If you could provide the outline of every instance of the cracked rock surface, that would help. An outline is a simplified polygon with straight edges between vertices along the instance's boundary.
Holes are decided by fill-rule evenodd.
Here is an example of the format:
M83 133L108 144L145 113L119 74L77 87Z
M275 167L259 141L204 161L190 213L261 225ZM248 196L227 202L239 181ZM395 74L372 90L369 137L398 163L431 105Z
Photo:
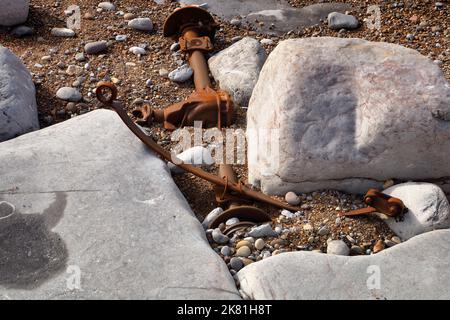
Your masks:
M129 130L113 111L98 110L54 126L0 144L0 244L0 299L237 299L241 298L225 264L209 246L202 227L172 179L166 165L149 151ZM12 206L16 208L14 214L10 215Z

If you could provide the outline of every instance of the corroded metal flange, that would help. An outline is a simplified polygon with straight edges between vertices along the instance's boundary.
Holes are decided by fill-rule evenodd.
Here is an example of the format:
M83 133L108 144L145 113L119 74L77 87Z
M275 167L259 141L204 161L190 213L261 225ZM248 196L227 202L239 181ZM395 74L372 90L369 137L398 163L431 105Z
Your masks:
M187 6L176 10L166 19L163 29L163 33L165 37L170 37L176 40L183 35L183 31L187 28L195 28L199 36L207 36L212 40L214 38L217 27L217 25L209 12L196 6Z

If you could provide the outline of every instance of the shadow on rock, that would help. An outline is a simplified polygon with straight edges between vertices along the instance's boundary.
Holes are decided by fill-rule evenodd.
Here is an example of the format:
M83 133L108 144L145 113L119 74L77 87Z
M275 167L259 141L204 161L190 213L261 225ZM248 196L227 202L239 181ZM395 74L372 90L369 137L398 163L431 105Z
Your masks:
M26 289L32 289L38 286L56 274L64 270L67 262L68 255L66 247L60 236L56 233L51 231L57 224L62 217L67 203L66 194L62 192L55 192L55 201L45 210L40 214L22 214L9 203L0 199L0 285L7 288Z

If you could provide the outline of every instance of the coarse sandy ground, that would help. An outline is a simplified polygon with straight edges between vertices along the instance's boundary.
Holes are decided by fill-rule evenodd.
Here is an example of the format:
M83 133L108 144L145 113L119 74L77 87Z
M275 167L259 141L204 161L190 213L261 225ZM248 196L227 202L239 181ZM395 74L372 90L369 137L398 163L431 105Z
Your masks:
M98 1L48 0L32 0L30 15L26 25L34 28L35 34L29 37L17 38L11 35L11 28L0 28L0 43L10 49L20 57L32 73L36 85L41 127L49 126L100 107L93 95L97 82L103 80L114 80L119 90L119 98L130 110L144 100L153 107L160 108L181 100L193 91L192 80L181 84L173 83L166 77L160 76L160 69L172 70L177 67L176 61L180 57L169 50L174 40L163 38L162 29L165 18L180 4L169 2L159 5L151 1L141 0L124 0L116 3L118 12L132 13L137 17L150 17L155 25L154 32L146 33L128 29L126 20L116 12L97 12ZM354 31L333 31L327 27L326 22L299 32L290 32L278 37L270 37L274 43L265 47L268 54L282 39L315 36L329 36L359 38L396 43L419 51L440 65L446 77L450 80L450 58L449 43L450 23L448 1L440 1L444 3L443 10L437 10L433 1L361 1L349 0L340 2L352 3L355 7L350 13L358 17L361 22L370 17L367 11L368 6L376 4L381 7L381 30L370 30L364 22L360 28ZM342 219L341 223L336 223L337 213L342 210L350 210L362 206L362 197L325 190L307 195L301 195L303 207L301 217L287 220L279 217L280 210L259 205L273 216L273 226L280 225L285 231L278 239L267 239L268 250L326 250L327 238L342 239L350 245L359 245L364 251L372 249L378 239L390 239L394 235L378 217L362 217L351 219ZM175 175L175 180L200 220L215 206L213 186L189 174ZM218 51L232 44L232 38L250 36L260 39L267 37L243 27L236 27L216 17L221 29L216 33L215 50ZM82 18L81 29L74 38L59 38L50 34L52 27L65 27L64 10L74 4L80 5ZM84 102L78 104L61 101L54 96L58 88L72 85L80 76L85 78L78 87L83 95ZM83 52L84 43L107 39L111 44L104 54L87 56L86 61L80 62L75 60L76 53ZM148 129L150 134L163 146L169 149L175 144L170 141L170 133L158 125ZM231 127L246 129L245 109L238 109L235 124ZM128 47L148 44L146 56L138 57L129 52ZM85 68L81 75L67 75L66 70L69 65L76 65ZM247 169L245 165L234 166L238 177L245 181ZM303 7L318 1L290 0L290 5ZM317 229L326 225L330 231L326 236L317 236ZM129 36L126 42L115 42L115 35L124 34ZM302 230L307 223L315 227L312 232ZM256 252L251 258L259 261L261 252ZM410 42L406 37L409 33L415 36ZM214 166L207 171L214 172L218 169ZM151 80L151 87L146 86L146 80Z

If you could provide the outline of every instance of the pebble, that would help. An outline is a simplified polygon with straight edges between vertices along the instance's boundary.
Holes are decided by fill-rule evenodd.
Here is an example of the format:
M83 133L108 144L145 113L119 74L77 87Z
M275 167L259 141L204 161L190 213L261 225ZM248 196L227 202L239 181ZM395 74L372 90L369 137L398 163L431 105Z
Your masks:
M84 53L77 53L75 56L75 60L79 62L82 62L86 60Z
M134 18L128 22L128 26L136 30L149 32L153 30L153 24L150 18Z
M125 13L123 17L125 20L131 20L135 18L135 15L132 13Z
M248 234L249 236L257 238L264 237L273 237L278 235L271 227L269 224L263 224L263 225L256 227L253 228Z
M51 60L51 56L47 55L46 56L42 56L41 59L41 61L48 62Z
M170 46L170 50L174 52L178 51L180 49L180 45L177 41L176 43L174 43Z
M115 40L118 42L123 42L127 40L127 35L116 35Z
M245 237L243 240L247 241L253 244L255 241L256 240L252 237Z
M240 222L238 218L231 218L229 219L225 222L226 226L230 226L236 224Z
M247 246L241 246L241 247L237 249L236 255L240 257L248 257L251 253L251 249Z
M236 36L232 38L231 37L231 42L236 42L242 39L242 37L240 36Z
M146 82L146 87L151 87L153 83L151 79L147 79Z
M329 14L327 18L328 22L328 26L332 29L348 29L346 30L356 29L359 25L358 19L355 17L351 15L344 14L337 12L333 12Z
M169 71L167 69L163 68L162 67L159 71L159 75L162 77L167 77L169 75Z
M222 255L226 256L230 256L231 254L231 248L228 246L224 246L220 249L222 250L220 251Z
M81 75L84 71L85 70L81 67L76 65L69 65L66 70L66 74L71 75Z
M407 34L406 39L409 41L413 41L415 37L414 36L413 34Z
M273 45L274 43L275 42L271 39L269 39L265 38L265 39L260 40L260 43L263 45Z
M231 25L236 26L240 26L241 24L241 20L237 19L231 19L230 22Z
M383 189L386 189L394 185L394 180L390 179L388 180L386 180L383 185Z
M226 244L229 240L228 236L222 234L222 233L219 228L217 228L212 231L212 237L214 241L215 242L219 244Z
M300 204L300 198L293 192L287 192L285 196L285 199L288 204L296 206L296 205Z
M336 218L335 222L336 226L339 226L341 223L341 218L339 217L337 218Z
M326 226L321 227L318 231L318 235L321 236L325 236L329 234L330 232L329 228Z
M169 79L174 82L184 82L191 78L193 74L193 70L192 69L188 64L185 64L174 70L168 74Z
M54 36L61 37L73 37L75 36L75 32L73 30L66 28L54 28L51 30L51 34Z
M255 245L254 245L257 250L261 250L265 247L265 243L263 239L258 239L255 241Z
M327 252L328 254L341 255L348 256L350 251L350 250L343 240L333 240L331 241L329 241L327 245Z
M130 52L136 55L145 55L146 53L145 49L144 49L140 47L132 47L129 49L129 53Z
M19 37L23 37L30 36L34 34L34 30L31 28L27 26L18 26L13 29L11 33L14 36Z
M57 98L67 101L76 102L80 101L82 99L82 95L81 94L77 89L70 87L63 87L59 89L58 90L56 93Z
M303 230L308 232L312 232L314 229L312 225L308 223L307 223L303 225Z
M233 270L238 271L244 267L244 265L241 259L237 257L232 257L230 261L230 265Z
M243 240L239 241L236 245L236 249L238 249L244 246L246 246L250 248L252 247L252 243L250 241Z
M245 267L246 266L250 264L255 262L252 260L252 259L244 257L241 258L241 259Z
M363 255L364 253L364 249L359 246L355 245L353 245L350 249L350 254L353 255Z
M105 41L97 41L95 42L91 42L86 44L84 48L85 52L88 54L95 54L103 51L107 49L107 42Z
M115 5L113 3L109 2L102 2L98 4L98 8L100 8L104 10L105 11L115 11L116 9Z
M285 210L285 209L281 211L281 215L287 218L288 219L290 219L294 217L295 215L291 212L287 210Z
M282 227L278 226L277 227L276 226L274 230L278 235L281 234L282 230Z
M397 236L395 236L391 238L391 241L395 242L396 244L400 244L402 242L400 238Z

